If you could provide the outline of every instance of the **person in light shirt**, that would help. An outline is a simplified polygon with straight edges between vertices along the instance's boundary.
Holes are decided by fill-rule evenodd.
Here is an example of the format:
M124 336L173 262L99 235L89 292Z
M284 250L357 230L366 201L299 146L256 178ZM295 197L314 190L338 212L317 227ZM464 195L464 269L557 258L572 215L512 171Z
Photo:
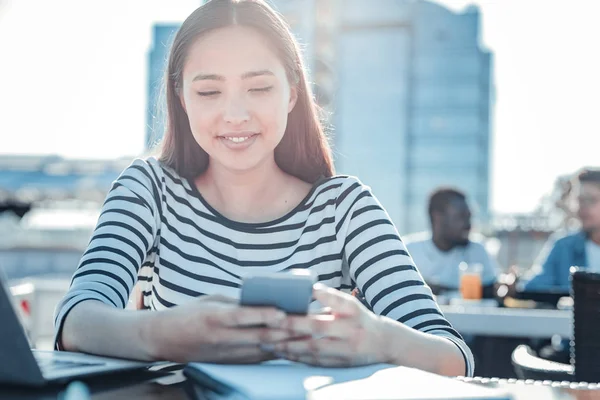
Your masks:
M490 255L482 244L470 239L471 229L471 212L464 193L454 188L444 187L436 190L430 195L428 209L431 225L431 232L422 233L405 236L404 240L408 250L419 269L424 279L436 294L459 291L460 285L460 274L459 265L463 262L470 264L479 264L481 268L481 276L483 288L483 298L492 298L498 270L496 260Z

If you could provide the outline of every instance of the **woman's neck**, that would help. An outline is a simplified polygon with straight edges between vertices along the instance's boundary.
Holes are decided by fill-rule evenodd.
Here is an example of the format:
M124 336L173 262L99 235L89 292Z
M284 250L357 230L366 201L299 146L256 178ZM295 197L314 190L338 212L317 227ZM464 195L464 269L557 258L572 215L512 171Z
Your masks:
M237 171L229 169L217 164L209 164L207 171L196 180L198 188L205 199L219 212L230 219L243 222L263 222L277 218L286 205L282 205L281 196L288 190L290 177L280 170L273 159L262 163L255 168L245 171Z

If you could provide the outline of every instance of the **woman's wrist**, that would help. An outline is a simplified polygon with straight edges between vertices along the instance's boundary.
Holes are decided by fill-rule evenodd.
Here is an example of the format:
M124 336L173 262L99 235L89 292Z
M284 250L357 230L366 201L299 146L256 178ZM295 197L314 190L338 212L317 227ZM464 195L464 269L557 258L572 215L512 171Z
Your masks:
M399 365L409 365L410 360L411 332L407 332L411 329L385 316L380 316L381 326L381 340L380 351L387 363Z
M402 365L397 362L396 351L395 347L400 344L397 343L396 336L402 336L402 334L390 326L390 319L384 316L376 315L377 323L374 331L376 334L376 347L373 356L377 363L397 364Z
M386 317L382 317L382 349L387 349L387 363L417 368L442 375L455 376L464 374L465 367L463 358L460 351L454 343L447 339L418 331L398 322Z
M168 360L169 351L165 347L167 343L164 339L164 325L161 318L164 311L133 311L138 314L136 324L137 336L142 346L142 350L147 360L157 361Z

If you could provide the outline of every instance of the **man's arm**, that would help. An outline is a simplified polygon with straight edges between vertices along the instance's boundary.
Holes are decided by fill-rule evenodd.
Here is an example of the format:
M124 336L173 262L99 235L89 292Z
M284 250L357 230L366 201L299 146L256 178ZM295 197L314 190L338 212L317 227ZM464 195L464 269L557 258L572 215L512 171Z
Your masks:
M533 275L523 283L522 291L542 291L546 289L557 288L557 270L559 262L560 246L560 242L555 242L550 252L542 264L540 268L534 266L535 270Z

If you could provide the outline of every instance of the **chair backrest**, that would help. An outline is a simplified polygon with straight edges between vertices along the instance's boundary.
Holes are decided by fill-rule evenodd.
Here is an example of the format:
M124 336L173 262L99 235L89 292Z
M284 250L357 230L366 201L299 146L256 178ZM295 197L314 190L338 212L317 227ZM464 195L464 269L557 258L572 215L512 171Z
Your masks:
M575 267L571 267L571 291L574 302L573 311L573 339L571 343L571 363L575 368L576 381L592 383L600 382L600 273L591 272Z
M520 345L513 351L511 359L516 375L520 379L544 381L549 380L558 382L569 381L574 381L573 367L568 364L564 364L552 361L546 360L537 356L533 350L528 345Z

